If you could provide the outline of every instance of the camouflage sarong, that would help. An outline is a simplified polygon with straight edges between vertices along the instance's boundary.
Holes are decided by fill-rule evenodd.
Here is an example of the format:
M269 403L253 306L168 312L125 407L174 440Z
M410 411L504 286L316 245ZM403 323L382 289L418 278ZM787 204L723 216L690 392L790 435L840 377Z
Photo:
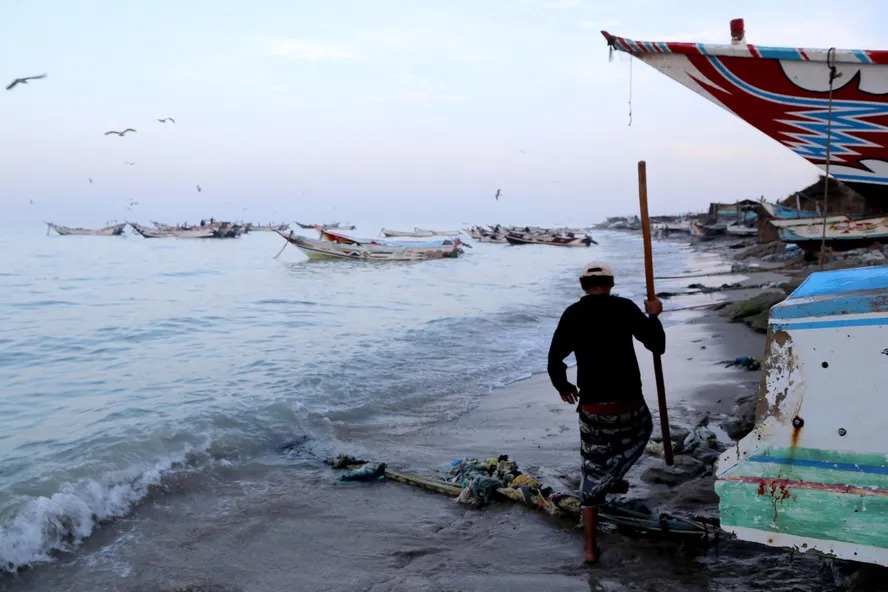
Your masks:
M638 408L627 412L610 414L591 413L582 409L578 409L581 440L581 452L583 461L580 491L581 503L582 507L594 507L604 503L606 493L620 480L640 457L644 451L652 432L652 417L646 404L642 402Z

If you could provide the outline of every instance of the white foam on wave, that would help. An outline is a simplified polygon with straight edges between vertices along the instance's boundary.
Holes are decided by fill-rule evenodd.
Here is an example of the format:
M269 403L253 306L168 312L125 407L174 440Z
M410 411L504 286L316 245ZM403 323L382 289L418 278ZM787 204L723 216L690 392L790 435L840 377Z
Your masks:
M59 491L51 496L34 497L24 502L14 516L0 525L0 570L12 572L40 563L52 561L54 553L70 551L75 548L102 522L125 515L146 496L151 486L160 484L163 476L173 470L191 451L186 451L146 467L110 473L98 479L83 479L76 482L62 484Z

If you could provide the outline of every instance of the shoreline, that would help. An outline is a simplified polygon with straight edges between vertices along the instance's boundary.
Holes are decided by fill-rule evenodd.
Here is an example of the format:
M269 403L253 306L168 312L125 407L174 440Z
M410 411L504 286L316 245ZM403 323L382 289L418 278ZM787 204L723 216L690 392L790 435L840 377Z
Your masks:
M581 538L571 524L513 504L494 504L479 510L443 497L396 483L337 485L335 473L306 454L283 459L270 455L237 469L220 469L218 477L204 483L184 475L163 486L126 517L104 525L74 553L6 579L9 591L55 589L83 590L234 591L277 589L336 590L473 590L477 589L614 590L743 590L755 585L772 590L825 590L820 557L798 556L791 562L790 552L733 541L723 541L720 554L699 557L689 564L678 563L656 545L614 534L602 535L603 565L591 572L581 564ZM397 469L441 478L452 459L506 455L547 484L572 490L579 478L579 436L573 407L562 403L544 372L509 384L482 398L476 408L460 417L390 436L383 430L339 429L336 453L366 454ZM757 292L757 288L727 292L677 295L665 301L664 320L681 320L680 325L667 324L667 351L663 358L671 426L691 430L708 412L711 427L736 418L736 400L755 398L760 373L719 364L736 356L764 354L764 335L723 317L718 311L684 306L710 306ZM655 510L692 515L717 515L717 498L700 459L683 464L694 476L666 468L660 458L645 454L627 476L631 486L628 496ZM659 421L649 352L636 344L645 392L658 434ZM626 581L626 569L635 570L644 565L644 588ZM742 281L755 284L755 274Z

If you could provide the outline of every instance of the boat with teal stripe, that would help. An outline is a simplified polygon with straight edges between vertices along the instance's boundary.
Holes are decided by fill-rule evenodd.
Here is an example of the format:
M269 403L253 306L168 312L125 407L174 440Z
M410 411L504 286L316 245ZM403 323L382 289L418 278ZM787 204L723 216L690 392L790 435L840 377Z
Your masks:
M814 273L784 301L771 309L762 390L759 397L755 429L718 459L715 488L720 500L721 527L743 540L815 552L839 558L888 566L888 423L881 400L888 388L888 266Z

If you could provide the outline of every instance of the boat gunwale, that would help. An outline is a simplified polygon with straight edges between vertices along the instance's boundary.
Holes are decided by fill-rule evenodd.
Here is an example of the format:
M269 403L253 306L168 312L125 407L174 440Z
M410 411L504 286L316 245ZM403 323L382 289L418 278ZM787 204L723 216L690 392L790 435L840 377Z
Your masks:
M666 41L641 41L615 35L603 30L601 32L610 47L634 56L679 54L680 55L697 55L707 57L730 57L754 59L771 59L797 61L825 62L829 59L835 63L868 64L888 64L888 50L805 48L797 48L781 46L767 46L742 43L737 45Z

